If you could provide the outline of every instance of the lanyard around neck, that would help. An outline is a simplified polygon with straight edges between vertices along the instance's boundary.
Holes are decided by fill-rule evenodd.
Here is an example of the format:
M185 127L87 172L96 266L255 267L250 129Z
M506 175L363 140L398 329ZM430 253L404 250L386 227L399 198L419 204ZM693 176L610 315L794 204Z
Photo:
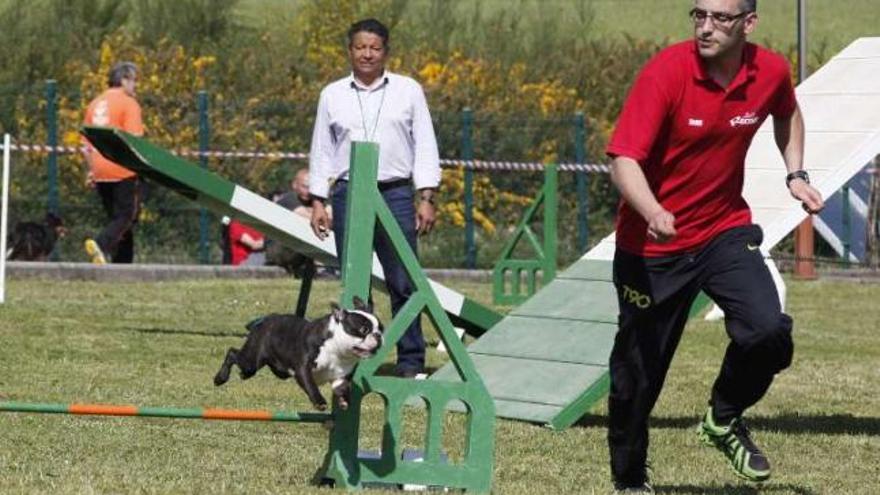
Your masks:
M374 122L372 131L368 133L366 120L366 116L361 96L361 90L355 83L354 88L358 101L364 132L364 139L369 142L374 142L376 132L382 108L384 104L385 93L387 85L387 81L382 82L381 98Z

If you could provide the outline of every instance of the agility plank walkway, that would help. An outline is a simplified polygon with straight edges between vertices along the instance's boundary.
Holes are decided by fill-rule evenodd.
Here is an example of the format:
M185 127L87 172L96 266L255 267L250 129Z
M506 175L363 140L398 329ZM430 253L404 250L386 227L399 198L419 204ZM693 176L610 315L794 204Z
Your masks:
M314 236L308 220L261 196L216 174L204 169L152 144L145 139L111 128L85 126L82 131L92 145L108 158L216 212L246 223L297 251L323 263L334 265L338 263L332 231L323 241ZM433 280L429 282L441 304L456 326L463 328L471 335L479 336L501 319L500 314ZM384 275L381 266L374 255L372 269L373 279L383 285Z
M615 290L611 281L611 266L614 250L614 234L607 237L467 349L495 401L497 416L546 424L551 428L560 429L570 426L606 395L609 387L608 360L615 332L618 309ZM827 199L880 152L880 38L861 38L852 43L796 89L806 125L805 168L810 172L812 182ZM768 119L757 134L747 155L744 195L752 209L754 222L763 228L765 236L762 251L766 254L807 216L800 205L791 198L785 187L786 170L773 138L772 121ZM431 378L447 379L453 371L447 365Z

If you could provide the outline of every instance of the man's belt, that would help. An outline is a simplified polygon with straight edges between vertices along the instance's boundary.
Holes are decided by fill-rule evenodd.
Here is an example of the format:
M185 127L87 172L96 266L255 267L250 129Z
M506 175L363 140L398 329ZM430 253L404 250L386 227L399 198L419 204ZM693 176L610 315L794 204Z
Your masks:
M378 189L383 192L388 190L406 186L407 187L412 187L412 180L409 178L403 178L401 179L396 179L382 182L378 182ZM348 181L347 179L339 179L335 181L335 185L347 185Z

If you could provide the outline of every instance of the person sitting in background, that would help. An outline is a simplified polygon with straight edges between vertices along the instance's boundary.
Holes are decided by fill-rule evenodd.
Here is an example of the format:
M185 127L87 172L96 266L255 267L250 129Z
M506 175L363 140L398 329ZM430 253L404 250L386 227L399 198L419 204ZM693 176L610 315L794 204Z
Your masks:
M310 258L298 252L274 239L270 239L267 243L266 250L266 264L284 268L288 273L300 278L308 274L314 274L316 270L316 263ZM305 218L310 219L312 214L311 199L309 191L309 168L301 168L295 174L290 183L290 190L280 195L275 202L284 207Z
M295 174L289 185L289 190L281 195L276 202L288 209L308 218L311 218L311 200L309 192L309 172L308 168L300 168Z
M265 263L265 257L264 248L265 242L263 234L254 228L233 219L229 224L229 242L232 265L261 266Z

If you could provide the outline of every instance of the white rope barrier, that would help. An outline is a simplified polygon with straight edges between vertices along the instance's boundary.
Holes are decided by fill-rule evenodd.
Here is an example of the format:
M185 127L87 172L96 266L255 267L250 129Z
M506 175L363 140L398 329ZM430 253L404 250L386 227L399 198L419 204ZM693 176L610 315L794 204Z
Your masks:
M545 164L537 162L521 162L482 160L440 159L441 167L461 167L474 170L539 172L544 170ZM175 155L188 157L231 158L244 158L251 159L255 158L304 160L308 159L308 153L300 152L225 151L204 151L184 149L170 151ZM35 153L47 153L72 154L84 152L85 147L63 146L52 147L47 145L37 144L11 144L11 151L17 151ZM604 164L559 163L558 167L561 172L610 173L610 167Z

